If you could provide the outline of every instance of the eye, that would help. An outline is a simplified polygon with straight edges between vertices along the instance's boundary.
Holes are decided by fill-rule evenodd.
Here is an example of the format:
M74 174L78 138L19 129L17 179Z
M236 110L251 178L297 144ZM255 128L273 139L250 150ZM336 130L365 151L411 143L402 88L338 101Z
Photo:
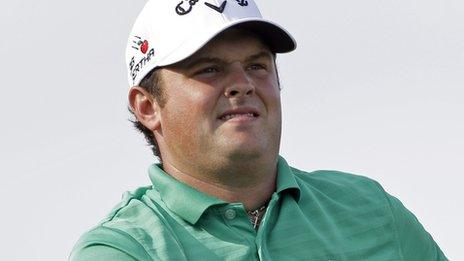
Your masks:
M211 66L209 67L203 68L199 70L194 74L196 75L207 75L216 73L220 72L220 68L216 66Z
M248 69L256 71L257 70L266 70L266 66L264 64L260 64L256 63L258 64L251 64L248 68Z

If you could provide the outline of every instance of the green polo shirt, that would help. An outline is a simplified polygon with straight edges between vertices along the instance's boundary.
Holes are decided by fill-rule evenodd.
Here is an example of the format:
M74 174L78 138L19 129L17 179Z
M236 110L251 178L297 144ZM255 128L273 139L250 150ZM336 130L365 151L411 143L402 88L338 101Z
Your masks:
M308 173L289 167L284 158L279 158L276 190L272 197L258 231L254 229L241 203L228 203L200 192L168 175L157 165L152 165L149 170L152 186L140 188L133 192L125 194L121 203L97 226L82 236L71 253L70 260L76 261L87 260L298 260L402 260L410 261L447 260L441 250L412 213L403 206L400 201L386 193L377 182L364 177L335 171L319 171Z

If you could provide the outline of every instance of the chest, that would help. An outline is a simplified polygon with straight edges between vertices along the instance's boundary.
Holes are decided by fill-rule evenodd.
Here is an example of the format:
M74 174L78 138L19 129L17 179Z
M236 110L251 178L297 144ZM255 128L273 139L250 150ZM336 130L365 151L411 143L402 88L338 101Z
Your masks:
M258 231L255 231L245 211L239 206L230 205L223 208L214 210L206 215L197 226L178 225L172 228L169 237L160 238L163 245L173 245L170 255L177 251L180 259L195 260L201 257L202 260L400 260L395 239L395 229L387 206L379 205L359 205L355 207L350 207L339 205L335 202L317 205L305 204L298 204L293 201L287 202L281 201L270 204Z

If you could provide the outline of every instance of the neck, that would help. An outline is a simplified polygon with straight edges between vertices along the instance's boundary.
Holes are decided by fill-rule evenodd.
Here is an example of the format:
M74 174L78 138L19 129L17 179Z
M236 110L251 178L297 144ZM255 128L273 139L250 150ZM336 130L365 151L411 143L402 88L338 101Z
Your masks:
M252 162L245 164L242 162L236 162L225 167L215 168L216 170L210 171L203 169L199 172L182 170L169 162L163 162L164 171L176 179L187 184L196 189L202 192L228 202L239 202L243 204L247 210L253 210L265 204L270 198L275 190L277 170L277 160L275 159L271 162L264 163Z

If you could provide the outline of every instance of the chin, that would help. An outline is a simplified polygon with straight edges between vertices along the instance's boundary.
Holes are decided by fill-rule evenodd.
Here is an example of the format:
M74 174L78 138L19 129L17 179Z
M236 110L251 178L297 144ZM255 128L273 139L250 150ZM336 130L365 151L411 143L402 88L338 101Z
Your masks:
M253 159L260 158L265 154L268 152L267 148L268 147L263 144L259 144L247 141L248 142L241 143L229 144L229 146L224 150L226 151L225 155L228 155L228 158L233 159Z
M274 143L269 141L278 140L262 133L258 134L250 135L249 134L243 135L235 135L232 137L222 137L221 141L217 143L222 155L229 159L235 159L233 160L241 159L245 159L249 160L254 159L260 159L271 154L279 149L279 143L274 144Z

